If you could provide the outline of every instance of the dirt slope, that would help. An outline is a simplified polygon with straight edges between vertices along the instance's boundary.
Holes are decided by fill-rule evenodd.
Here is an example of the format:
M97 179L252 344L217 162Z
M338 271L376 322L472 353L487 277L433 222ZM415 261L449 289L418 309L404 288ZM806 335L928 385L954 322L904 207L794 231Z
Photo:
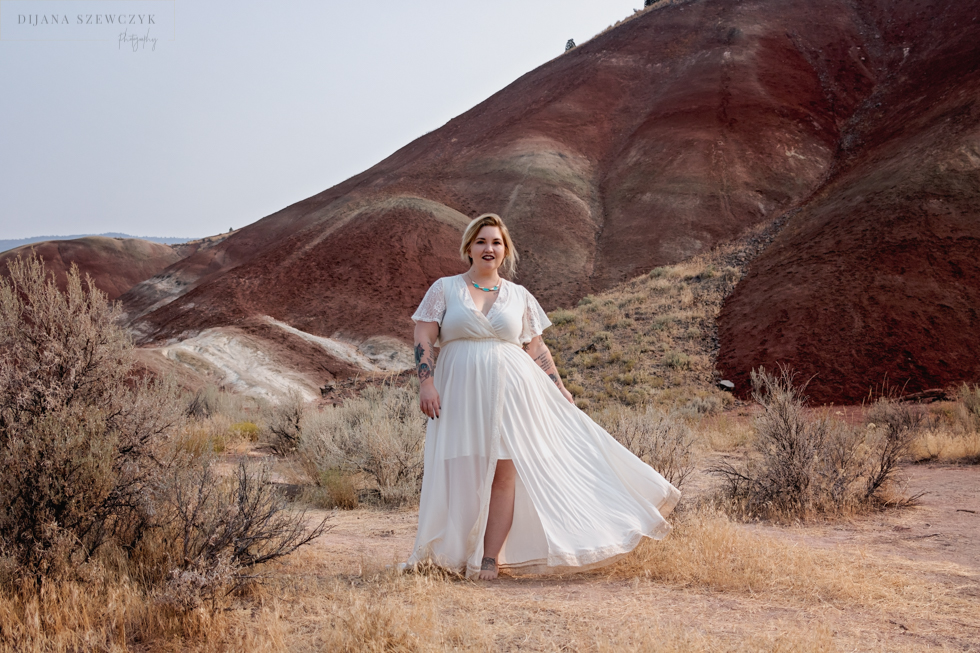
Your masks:
M868 67L877 79L876 89L848 124L830 181L793 216L772 246L756 260L723 309L719 322L721 345L718 368L746 391L750 368L791 364L805 378L813 377L808 391L819 402L855 402L867 397L871 388L886 382L909 393L980 378L980 183L980 9L974 4L898 3L888 12L868 12L866 20L877 47L866 50Z
M181 259L182 255L175 247L139 239L110 238L98 236L77 239L46 241L23 246L0 254L0 274L7 274L6 262L21 256L28 257L33 249L43 259L48 270L53 272L60 288L65 288L68 271L73 263L77 264L83 277L87 274L91 277L94 285L107 294L110 300L114 300L138 283L154 276Z
M465 221L483 211L499 212L510 224L523 258L519 279L551 310L660 265L676 263L792 210L796 211L785 232L757 263L722 315L722 370L743 388L749 367L783 360L819 377L810 388L823 400L855 400L887 370L890 380L914 387L978 376L967 340L975 339L976 319L970 312L978 282L969 258L977 218L976 149L967 136L974 127L978 28L975 4L916 0L696 0L657 6L540 67L441 128L413 142L358 176L256 222L207 250L200 250L123 296L144 344L185 337L267 315L312 335L355 339L381 335L410 338L410 315L433 278L464 269L454 253ZM961 276L947 262L951 245Z

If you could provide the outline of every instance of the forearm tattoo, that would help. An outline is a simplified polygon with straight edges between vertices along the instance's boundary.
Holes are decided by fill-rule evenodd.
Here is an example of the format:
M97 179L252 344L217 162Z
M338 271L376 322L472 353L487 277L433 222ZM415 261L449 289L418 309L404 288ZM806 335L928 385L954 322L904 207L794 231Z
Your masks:
M546 349L533 359L560 389L561 383L555 366L549 351L550 350Z
M433 343L428 342L428 355L426 351L426 347L420 343L416 343L414 352L415 356L415 364L419 381L422 382L432 377L435 369L435 364L432 358Z

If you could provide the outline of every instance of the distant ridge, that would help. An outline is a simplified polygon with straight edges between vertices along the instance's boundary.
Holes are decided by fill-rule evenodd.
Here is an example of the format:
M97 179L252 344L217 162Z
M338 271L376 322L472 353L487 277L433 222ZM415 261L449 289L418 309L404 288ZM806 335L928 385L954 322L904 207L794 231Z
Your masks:
M28 244L53 240L69 240L92 236L99 236L115 238L134 238L162 244L176 244L188 242L195 239L191 238L177 238L157 237L135 236L122 233L109 232L98 234L83 234L59 236L42 236L20 239L0 240L0 252L6 251Z

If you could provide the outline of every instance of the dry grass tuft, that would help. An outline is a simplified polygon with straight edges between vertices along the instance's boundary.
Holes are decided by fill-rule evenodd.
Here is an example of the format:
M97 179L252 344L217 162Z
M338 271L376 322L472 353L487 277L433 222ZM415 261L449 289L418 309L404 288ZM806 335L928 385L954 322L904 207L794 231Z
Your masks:
M980 463L980 433L958 433L942 428L929 428L923 430L919 437L912 443L910 453L911 459L916 462L935 461L953 462Z
M848 603L900 605L906 601L915 584L909 577L882 566L869 564L846 557L754 533L743 525L734 522L721 511L707 506L679 513L670 536L661 541L643 541L634 552L601 574L615 578L642 578L687 587L702 587L724 592L747 593L801 600L807 603Z
M940 403L931 407L927 426L912 446L912 459L916 461L936 461L980 463L980 386L964 384L958 389L956 401Z

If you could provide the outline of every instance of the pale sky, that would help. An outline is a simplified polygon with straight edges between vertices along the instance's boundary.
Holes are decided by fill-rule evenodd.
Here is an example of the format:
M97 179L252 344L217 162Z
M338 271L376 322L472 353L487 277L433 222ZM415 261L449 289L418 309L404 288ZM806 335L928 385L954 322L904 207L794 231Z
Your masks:
M642 0L484 0L353 1L245 0L0 0L0 239L85 233L119 232L147 236L199 237L242 227L370 167L414 139L446 123L526 73L562 53L569 37L580 44L642 6ZM103 13L157 15L154 25L124 27L130 40L119 43L120 27L78 24L77 17ZM67 16L69 24L45 25L38 16ZM158 39L155 44L131 40L133 35Z

